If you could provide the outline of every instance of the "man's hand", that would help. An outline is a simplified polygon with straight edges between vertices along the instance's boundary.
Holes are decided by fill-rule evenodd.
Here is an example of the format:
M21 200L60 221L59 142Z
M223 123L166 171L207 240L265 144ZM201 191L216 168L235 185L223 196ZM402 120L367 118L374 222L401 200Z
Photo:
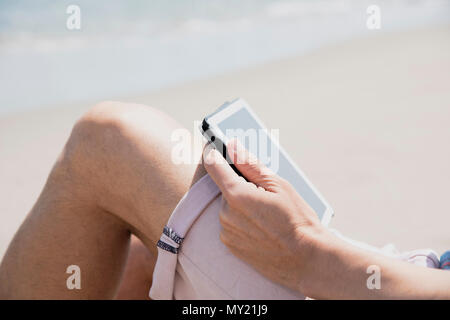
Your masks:
M239 258L247 262L265 276L295 290L299 290L300 283L313 248L311 241L325 231L316 214L288 182L274 173L261 163L236 140L232 140L227 146L228 154L239 171L246 177L249 182L235 173L219 152L214 149L205 149L204 160L204 165L209 174L221 190L223 197L220 221L223 229L220 235L222 242Z
M220 236L223 243L239 258L247 262L264 275L274 281L314 298L343 299L428 299L433 298L450 299L450 272L416 266L394 259L359 249L334 236L323 227L315 213L296 192L290 184L263 165L234 140L227 145L228 153L239 171L246 177L249 182L236 174L217 150L205 150L204 167L222 191L223 200L220 218L223 229ZM367 286L367 267L371 265L377 265L382 271L382 286L380 290L370 290Z

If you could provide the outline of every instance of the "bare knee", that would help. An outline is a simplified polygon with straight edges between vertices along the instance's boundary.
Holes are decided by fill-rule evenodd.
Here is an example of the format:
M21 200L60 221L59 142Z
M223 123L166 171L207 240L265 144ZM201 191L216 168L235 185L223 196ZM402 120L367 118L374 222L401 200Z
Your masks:
M128 143L139 143L139 131L146 130L146 127L151 128L159 121L163 114L155 109L142 105L124 103L112 101L105 101L94 106L81 117L75 125L67 145L68 158L77 155L82 155L86 156L94 152L97 156L101 153L109 153L117 151ZM148 141L150 143L157 142L157 136Z
M94 106L81 117L75 125L60 160L64 162L69 162L71 167L80 174L81 170L86 174L96 176L103 173L107 173L108 165L116 162L128 155L147 150L158 151L158 157L164 157L170 152L169 148L170 132L175 127L179 126L173 119L161 112L148 106L110 101L105 101Z
M171 136L174 130L182 128L177 122L162 112L148 106L116 102L102 102L90 109L76 124L60 158L56 167L62 168L62 170L54 170L65 176L69 176L90 195L92 200L101 208L117 214L122 218L130 221L133 226L148 224L148 213L153 212L163 221L190 186L196 166L195 164L178 165L173 162L171 156L172 145ZM162 224L153 220L154 225Z

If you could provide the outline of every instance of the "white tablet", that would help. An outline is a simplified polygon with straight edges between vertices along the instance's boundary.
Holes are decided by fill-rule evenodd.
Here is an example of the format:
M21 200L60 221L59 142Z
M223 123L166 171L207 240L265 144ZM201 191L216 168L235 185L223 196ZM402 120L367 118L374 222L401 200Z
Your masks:
M235 171L240 174L231 162L226 151L226 145L228 140L236 138L252 153L256 155L260 161L270 168L280 176L289 181L296 190L317 214L322 223L327 226L333 215L333 211L324 198L312 184L305 175L292 160L279 144L276 135L270 134L266 128L249 106L243 99L238 99L226 103L213 113L205 117L200 128L202 133L227 159Z

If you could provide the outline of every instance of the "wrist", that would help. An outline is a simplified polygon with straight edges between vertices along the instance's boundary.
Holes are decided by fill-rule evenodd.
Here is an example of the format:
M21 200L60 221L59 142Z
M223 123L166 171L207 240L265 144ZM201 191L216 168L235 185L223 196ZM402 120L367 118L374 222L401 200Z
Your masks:
M301 240L298 249L300 254L298 256L299 267L297 275L296 287L295 289L307 296L315 296L315 292L321 291L317 288L322 286L321 280L325 279L324 274L330 265L327 258L340 251L341 241L326 228L323 225L319 224L303 230L301 232Z

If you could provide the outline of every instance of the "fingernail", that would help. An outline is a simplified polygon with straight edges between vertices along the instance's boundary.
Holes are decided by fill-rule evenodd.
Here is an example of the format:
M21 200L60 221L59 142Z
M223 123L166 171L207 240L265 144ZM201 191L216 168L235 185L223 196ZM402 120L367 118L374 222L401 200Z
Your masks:
M221 156L218 151L213 148L211 148L208 150L205 149L206 153L204 157L204 162L208 165L219 163L221 159L220 158Z

